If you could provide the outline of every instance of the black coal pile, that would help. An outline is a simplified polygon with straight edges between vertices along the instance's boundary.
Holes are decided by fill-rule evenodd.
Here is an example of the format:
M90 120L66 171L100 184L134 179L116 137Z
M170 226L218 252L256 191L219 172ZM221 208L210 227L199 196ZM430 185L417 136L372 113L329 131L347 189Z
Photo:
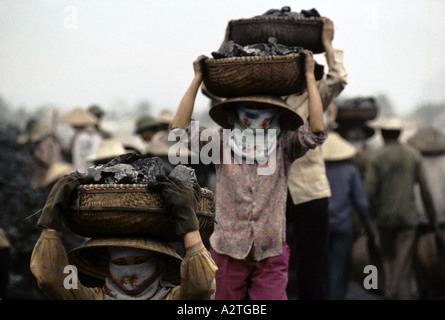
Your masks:
M91 167L88 169L88 173L93 176L95 183L108 184L146 184L149 182L156 180L156 175L163 173L163 167L161 159L157 157L146 158L134 153L129 153L117 157L105 164Z
M0 297L5 300L44 300L48 297L38 288L36 280L30 270L30 260L33 248L42 230L37 226L38 212L43 208L50 190L31 187L30 182L31 173L33 169L31 155L33 148L33 144L21 144L16 141L20 131L16 126L0 124L0 205L1 209L0 218L0 226L6 233L11 244L9 268L9 279L7 297ZM67 228L63 227L59 236L68 252L86 239L70 232Z
M193 185L193 184L198 183L198 179L196 175L195 170L191 168L184 165L178 165L170 172L169 176L171 177L175 177L181 180L186 181L187 181Z
M45 299L46 297L37 286L36 281L29 268L31 254L41 230L37 225L37 216L27 218L43 207L48 191L41 189L35 189L30 186L31 156L32 145L16 143L16 139L20 132L17 127L0 124L0 205L1 209L0 220L0 226L7 233L11 246L9 281L8 285L7 296L1 298L7 300Z
M94 179L94 183L105 184L147 184L150 182L156 182L156 175L164 174L163 163L159 157L143 157L134 153L129 153L116 157L107 163L102 165L93 166L88 169L88 174L92 175ZM183 165L178 165L170 172L169 176L173 176L193 184L198 182L194 170ZM79 175L76 171L74 174Z
M278 43L277 39L273 37L268 38L268 43L260 43L243 46L240 45L231 40L226 43L217 51L211 53L213 58L218 59L235 57L256 56L274 56L281 55L298 54L302 52L305 48L298 46L290 47Z
M308 10L302 10L299 12L293 12L289 6L285 6L280 9L271 9L266 12L262 15L256 17L273 16L284 17L305 18L319 18L321 17L319 13L315 8Z

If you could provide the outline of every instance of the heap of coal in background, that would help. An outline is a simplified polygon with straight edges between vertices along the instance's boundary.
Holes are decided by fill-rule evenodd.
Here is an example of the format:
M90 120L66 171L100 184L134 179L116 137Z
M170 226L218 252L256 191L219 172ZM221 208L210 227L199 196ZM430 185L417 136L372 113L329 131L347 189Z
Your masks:
M0 218L0 225L7 233L11 246L9 281L7 296L2 298L8 300L45 299L46 297L37 286L36 280L30 271L29 265L32 251L41 231L37 224L38 216L28 217L42 208L48 195L48 190L32 188L30 184L31 160L32 144L19 144L16 140L21 130L11 125L0 125L0 207L2 208Z

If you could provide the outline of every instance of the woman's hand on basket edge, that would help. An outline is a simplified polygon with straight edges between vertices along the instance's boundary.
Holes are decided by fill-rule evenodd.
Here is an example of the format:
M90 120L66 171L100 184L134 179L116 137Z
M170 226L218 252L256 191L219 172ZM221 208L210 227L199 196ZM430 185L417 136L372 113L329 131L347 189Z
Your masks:
M309 50L305 50L303 51L304 55L305 59L304 58L305 66L305 73L314 74L315 68L315 61L313 57L313 52Z
M62 213L68 210L73 193L78 186L82 184L88 184L93 183L94 178L90 175L79 177L72 175L65 175L56 182L52 188L48 196L37 223L41 227L60 231L62 227L62 221L61 217Z
M199 230L199 222L196 213L201 196L201 189L198 183L192 186L189 182L173 177L167 177L164 175L156 175L156 182L151 182L148 184L149 188L158 189L163 197L167 207L174 221L176 230L176 234L181 235L194 231Z
M197 57L193 63L193 66L195 75L202 75L202 61L203 61L209 58L208 57L204 55L201 55Z
M330 44L332 43L334 38L334 34L335 30L333 21L326 17L321 17L322 22L323 20L322 36L321 34L323 44Z

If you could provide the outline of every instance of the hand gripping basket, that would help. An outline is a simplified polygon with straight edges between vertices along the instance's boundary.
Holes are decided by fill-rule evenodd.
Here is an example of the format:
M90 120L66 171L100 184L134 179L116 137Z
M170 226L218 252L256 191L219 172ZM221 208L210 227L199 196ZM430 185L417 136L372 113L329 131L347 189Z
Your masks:
M321 37L323 25L321 18L300 18L285 16L273 16L271 17L258 17L247 19L231 20L228 24L228 39L243 46L258 43L268 43L268 37L275 37L279 43L288 46L300 46L306 49L310 50L314 53L320 53L325 51L321 41Z
M62 215L63 222L68 229L77 234L85 237L143 235L153 237L170 242L183 241L183 237L175 235L175 227L170 215L167 211L164 200L158 190L148 189L147 184L92 184L88 185L80 185L77 190L68 212ZM202 195L198 207L197 214L200 232L213 223L215 215L214 213L213 192L207 189L201 188Z
M281 96L293 94L302 91L306 88L306 82L304 74L304 54L290 54L288 55L236 57L217 59L209 59L203 60L203 81L207 90L215 96L227 98L247 95L264 94L278 95ZM323 65L315 64L315 74L317 81L323 77L324 69Z

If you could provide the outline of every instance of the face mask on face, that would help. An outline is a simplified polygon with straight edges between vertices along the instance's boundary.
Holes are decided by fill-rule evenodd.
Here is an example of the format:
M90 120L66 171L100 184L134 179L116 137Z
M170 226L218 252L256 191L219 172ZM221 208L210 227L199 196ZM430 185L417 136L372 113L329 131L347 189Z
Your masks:
M161 275L163 270L161 261L159 256L149 251L132 248L114 248L110 250L109 275L106 279L106 284L109 290L115 296L124 297L140 297L149 298L155 294L158 290ZM125 257L132 257L133 264L125 264L128 258ZM147 260L138 264L138 259Z
M156 276L157 266L157 258L153 258L145 262L131 265L118 265L112 262L111 262L109 266L110 270L110 275L113 282L125 293L132 295L136 295L142 292L153 283L156 279L152 279L155 274Z
M261 162L266 161L275 149L276 147L278 135L280 134L279 118L280 114L276 108L260 109L254 109L238 106L237 109L238 117L238 121L235 123L230 142L232 151L238 157L250 160L255 160Z
M261 109L253 109L241 106L237 106L238 118L239 120L238 125L243 129L267 129L276 127L278 122L277 110L275 108Z

